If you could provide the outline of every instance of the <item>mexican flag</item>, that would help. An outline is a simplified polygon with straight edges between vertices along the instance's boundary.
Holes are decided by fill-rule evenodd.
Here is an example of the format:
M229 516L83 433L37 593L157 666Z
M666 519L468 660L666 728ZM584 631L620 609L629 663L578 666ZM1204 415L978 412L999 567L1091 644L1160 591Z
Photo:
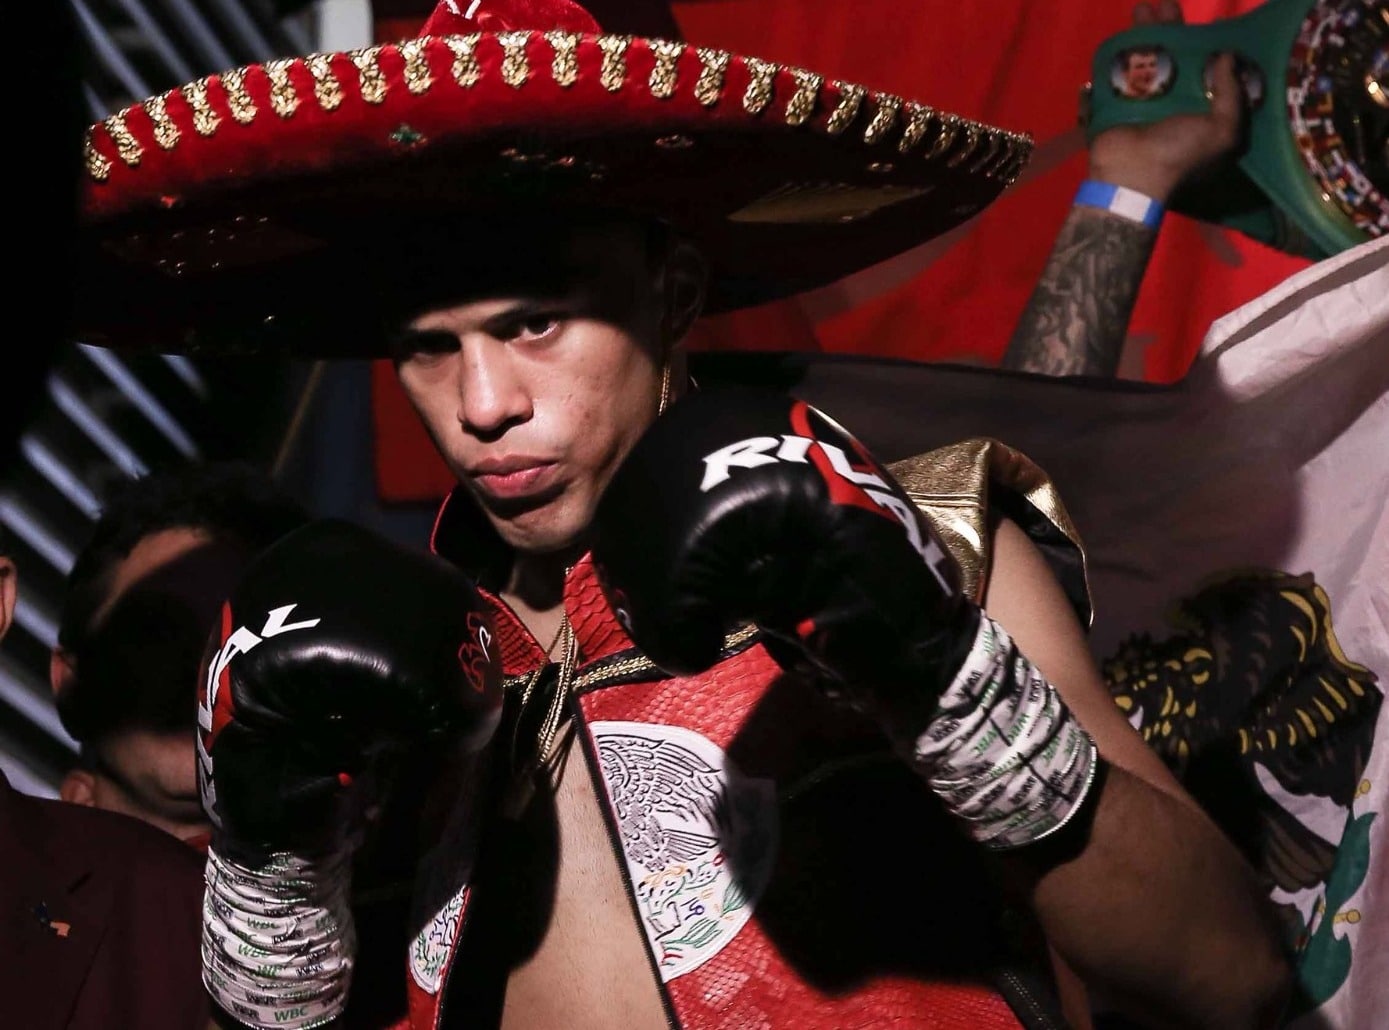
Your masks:
M1036 461L1052 477L1085 545L1095 612L1091 644L1116 701L1264 876L1299 958L1301 995L1294 1004L1294 1026L1360 1028L1378 1024L1389 1004L1389 706L1380 704L1389 674L1389 239L1378 239L1307 268L1211 324L1187 375L1173 385L1053 378L971 367L825 354L710 354L692 367L699 382L750 381L786 388L835 416L887 462L976 435L997 438Z

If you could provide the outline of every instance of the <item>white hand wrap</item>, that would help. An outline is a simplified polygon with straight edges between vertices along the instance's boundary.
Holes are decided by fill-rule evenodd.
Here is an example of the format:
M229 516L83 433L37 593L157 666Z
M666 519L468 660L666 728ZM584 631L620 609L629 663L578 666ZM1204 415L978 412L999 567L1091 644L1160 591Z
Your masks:
M1035 842L1062 828L1078 810L1093 784L1098 759L1095 745L1051 685L1017 649L1001 626L981 614L979 628L967 658L940 700L935 713L910 750L915 765L950 810L963 821L970 836L987 847L1001 851Z
M322 1026L340 1015L346 1003L356 948L355 932L349 900L351 849L315 863L287 853L275 853L264 868L253 870L238 865L208 849L202 944L204 984L217 1004L240 1021L257 1028L282 1027L298 1030Z

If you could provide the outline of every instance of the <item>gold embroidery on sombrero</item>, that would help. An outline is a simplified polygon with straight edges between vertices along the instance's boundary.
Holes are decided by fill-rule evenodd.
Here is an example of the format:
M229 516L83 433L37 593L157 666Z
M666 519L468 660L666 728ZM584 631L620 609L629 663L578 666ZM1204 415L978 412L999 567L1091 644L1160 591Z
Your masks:
M1033 148L1033 142L1031 137L1023 134L1009 133L1013 145L1008 162L1000 167L995 177L1001 179L1008 184L1013 183L1029 158Z
M476 84L480 77L480 66L476 56L476 47L481 35L476 33L463 36L445 36L445 42L455 57L451 69L451 74L456 83L463 88L469 88Z
M979 154L969 167L969 171L976 174L981 172L996 159L1001 141L994 133L984 130L980 134L980 143Z
M699 48L697 52L702 66L695 88L695 97L700 104L707 107L712 106L718 102L723 92L725 75L731 56L727 51L710 48Z
M578 69L576 52L580 36L576 33L571 33L555 30L545 34L545 38L550 44L554 53L551 69L552 76L556 84L566 88L571 86L577 81Z
M795 68L789 69L798 87L788 102L785 115L786 125L797 126L803 124L813 113L817 103L820 89L824 81L821 75L802 69Z
M993 178L1012 183L1032 153L1032 137L1011 132L1006 134L1008 141L1008 153L992 172Z
M504 51L504 55L501 67L501 76L504 83L513 88L519 88L529 79L530 71L526 48L531 35L530 31L515 31L498 34L497 38Z
M935 138L925 155L927 159L935 159L944 153L950 148L959 132L962 124L959 118L951 114L937 115L939 129Z
M901 104L901 98L888 94L877 94L875 97L876 107L873 117L864 132L863 139L866 144L875 144L882 140L896 120Z
M774 78L781 67L777 64L748 56L744 61L749 73L749 82L743 97L743 107L746 112L755 115L761 113L772 99Z
M1016 178L1018 172L1026 162L1032 150L1032 140L1030 136L1009 132L1005 132L1003 137L1009 142L1004 156L988 173L992 177L1010 183Z
M363 101L370 104L378 104L384 101L387 91L385 76L379 65L379 57L382 47L377 45L352 51L348 54L358 73L359 91Z
M152 122L155 142L164 150L171 150L178 142L181 134L177 126L168 114L165 94L148 98L142 105Z
M248 124L256 117L257 107L244 86L245 67L221 73L219 80L227 96L228 106L234 120L241 124Z
M623 86L627 77L626 51L632 40L631 36L606 35L598 37L597 44L603 53L603 57L600 72L600 81L603 88L610 92L618 92Z
M84 160L87 171L90 177L97 182L105 182L109 177L111 163L97 149L94 142L92 131L89 127L84 136Z
M915 102L907 102L904 107L905 117L905 124L902 136L898 143L897 149L901 153L906 153L919 144L924 137L932 113L931 109Z
M426 92L433 84L433 74L427 58L426 46L429 38L403 40L397 47L404 61L403 75L407 89L411 94L420 95Z
M655 60L649 79L649 86L652 96L658 99L668 99L673 95L676 86L678 61L686 49L682 43L663 40L652 40L651 47Z
M290 72L296 61L288 58L267 62L263 66L271 84L270 95L272 109L282 118L290 118L298 108L300 101L290 76Z
M107 131L116 146L118 155L128 167L138 167L143 156L143 148L127 127L124 116L125 111L109 116L104 123Z
M333 73L331 67L331 55L324 53L316 53L306 57L304 63L315 80L315 98L322 109L328 111L334 110L341 104L344 96L341 84Z
M207 88L208 79L204 78L186 84L181 87L181 92L192 113L195 131L201 136L211 136L220 125L221 119L210 103Z
M972 156L980 141L979 127L971 122L962 122L965 136L964 144L948 157L946 161L946 166L952 168L958 167Z
M1021 144L1021 140L1010 132L990 132L996 145L992 160L980 162L978 169L991 179L1001 178L1001 173L1013 159L1013 152Z
M858 114L866 91L864 87L852 83L836 82L834 84L840 95L839 103L827 122L826 131L832 135L839 135L851 124Z

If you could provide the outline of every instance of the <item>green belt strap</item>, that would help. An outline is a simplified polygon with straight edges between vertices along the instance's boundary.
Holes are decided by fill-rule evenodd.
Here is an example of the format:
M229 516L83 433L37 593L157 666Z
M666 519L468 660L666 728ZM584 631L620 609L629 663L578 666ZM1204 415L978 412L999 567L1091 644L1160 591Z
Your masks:
M1106 39L1096 50L1081 116L1089 138L1116 125L1149 124L1175 114L1209 112L1203 73L1209 61L1221 51L1235 51L1246 86L1263 95L1250 114L1247 144L1237 168L1171 199L1168 207L1204 221L1219 223L1279 249L1318 260L1389 232L1389 143L1389 4L1384 0L1271 0L1242 16L1201 24L1156 24L1132 28ZM1156 47L1157 77L1149 96L1136 98L1120 93L1131 48Z

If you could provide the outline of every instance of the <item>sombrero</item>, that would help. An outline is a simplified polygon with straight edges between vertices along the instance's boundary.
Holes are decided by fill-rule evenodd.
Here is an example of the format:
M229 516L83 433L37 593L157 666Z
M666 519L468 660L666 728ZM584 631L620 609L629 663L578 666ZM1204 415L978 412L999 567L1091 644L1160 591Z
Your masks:
M263 350L321 356L368 356L384 353L377 327L403 265L444 269L459 255L485 253L487 241L469 225L495 225L498 212L617 211L660 221L698 241L711 268L709 311L728 311L816 287L904 251L973 217L1014 180L1031 151L1031 137L973 122L919 102L756 58L667 40L604 34L586 10L567 0L443 0L416 38L354 50L271 61L209 76L127 108L88 129L74 334L85 342L119 348L195 353Z

